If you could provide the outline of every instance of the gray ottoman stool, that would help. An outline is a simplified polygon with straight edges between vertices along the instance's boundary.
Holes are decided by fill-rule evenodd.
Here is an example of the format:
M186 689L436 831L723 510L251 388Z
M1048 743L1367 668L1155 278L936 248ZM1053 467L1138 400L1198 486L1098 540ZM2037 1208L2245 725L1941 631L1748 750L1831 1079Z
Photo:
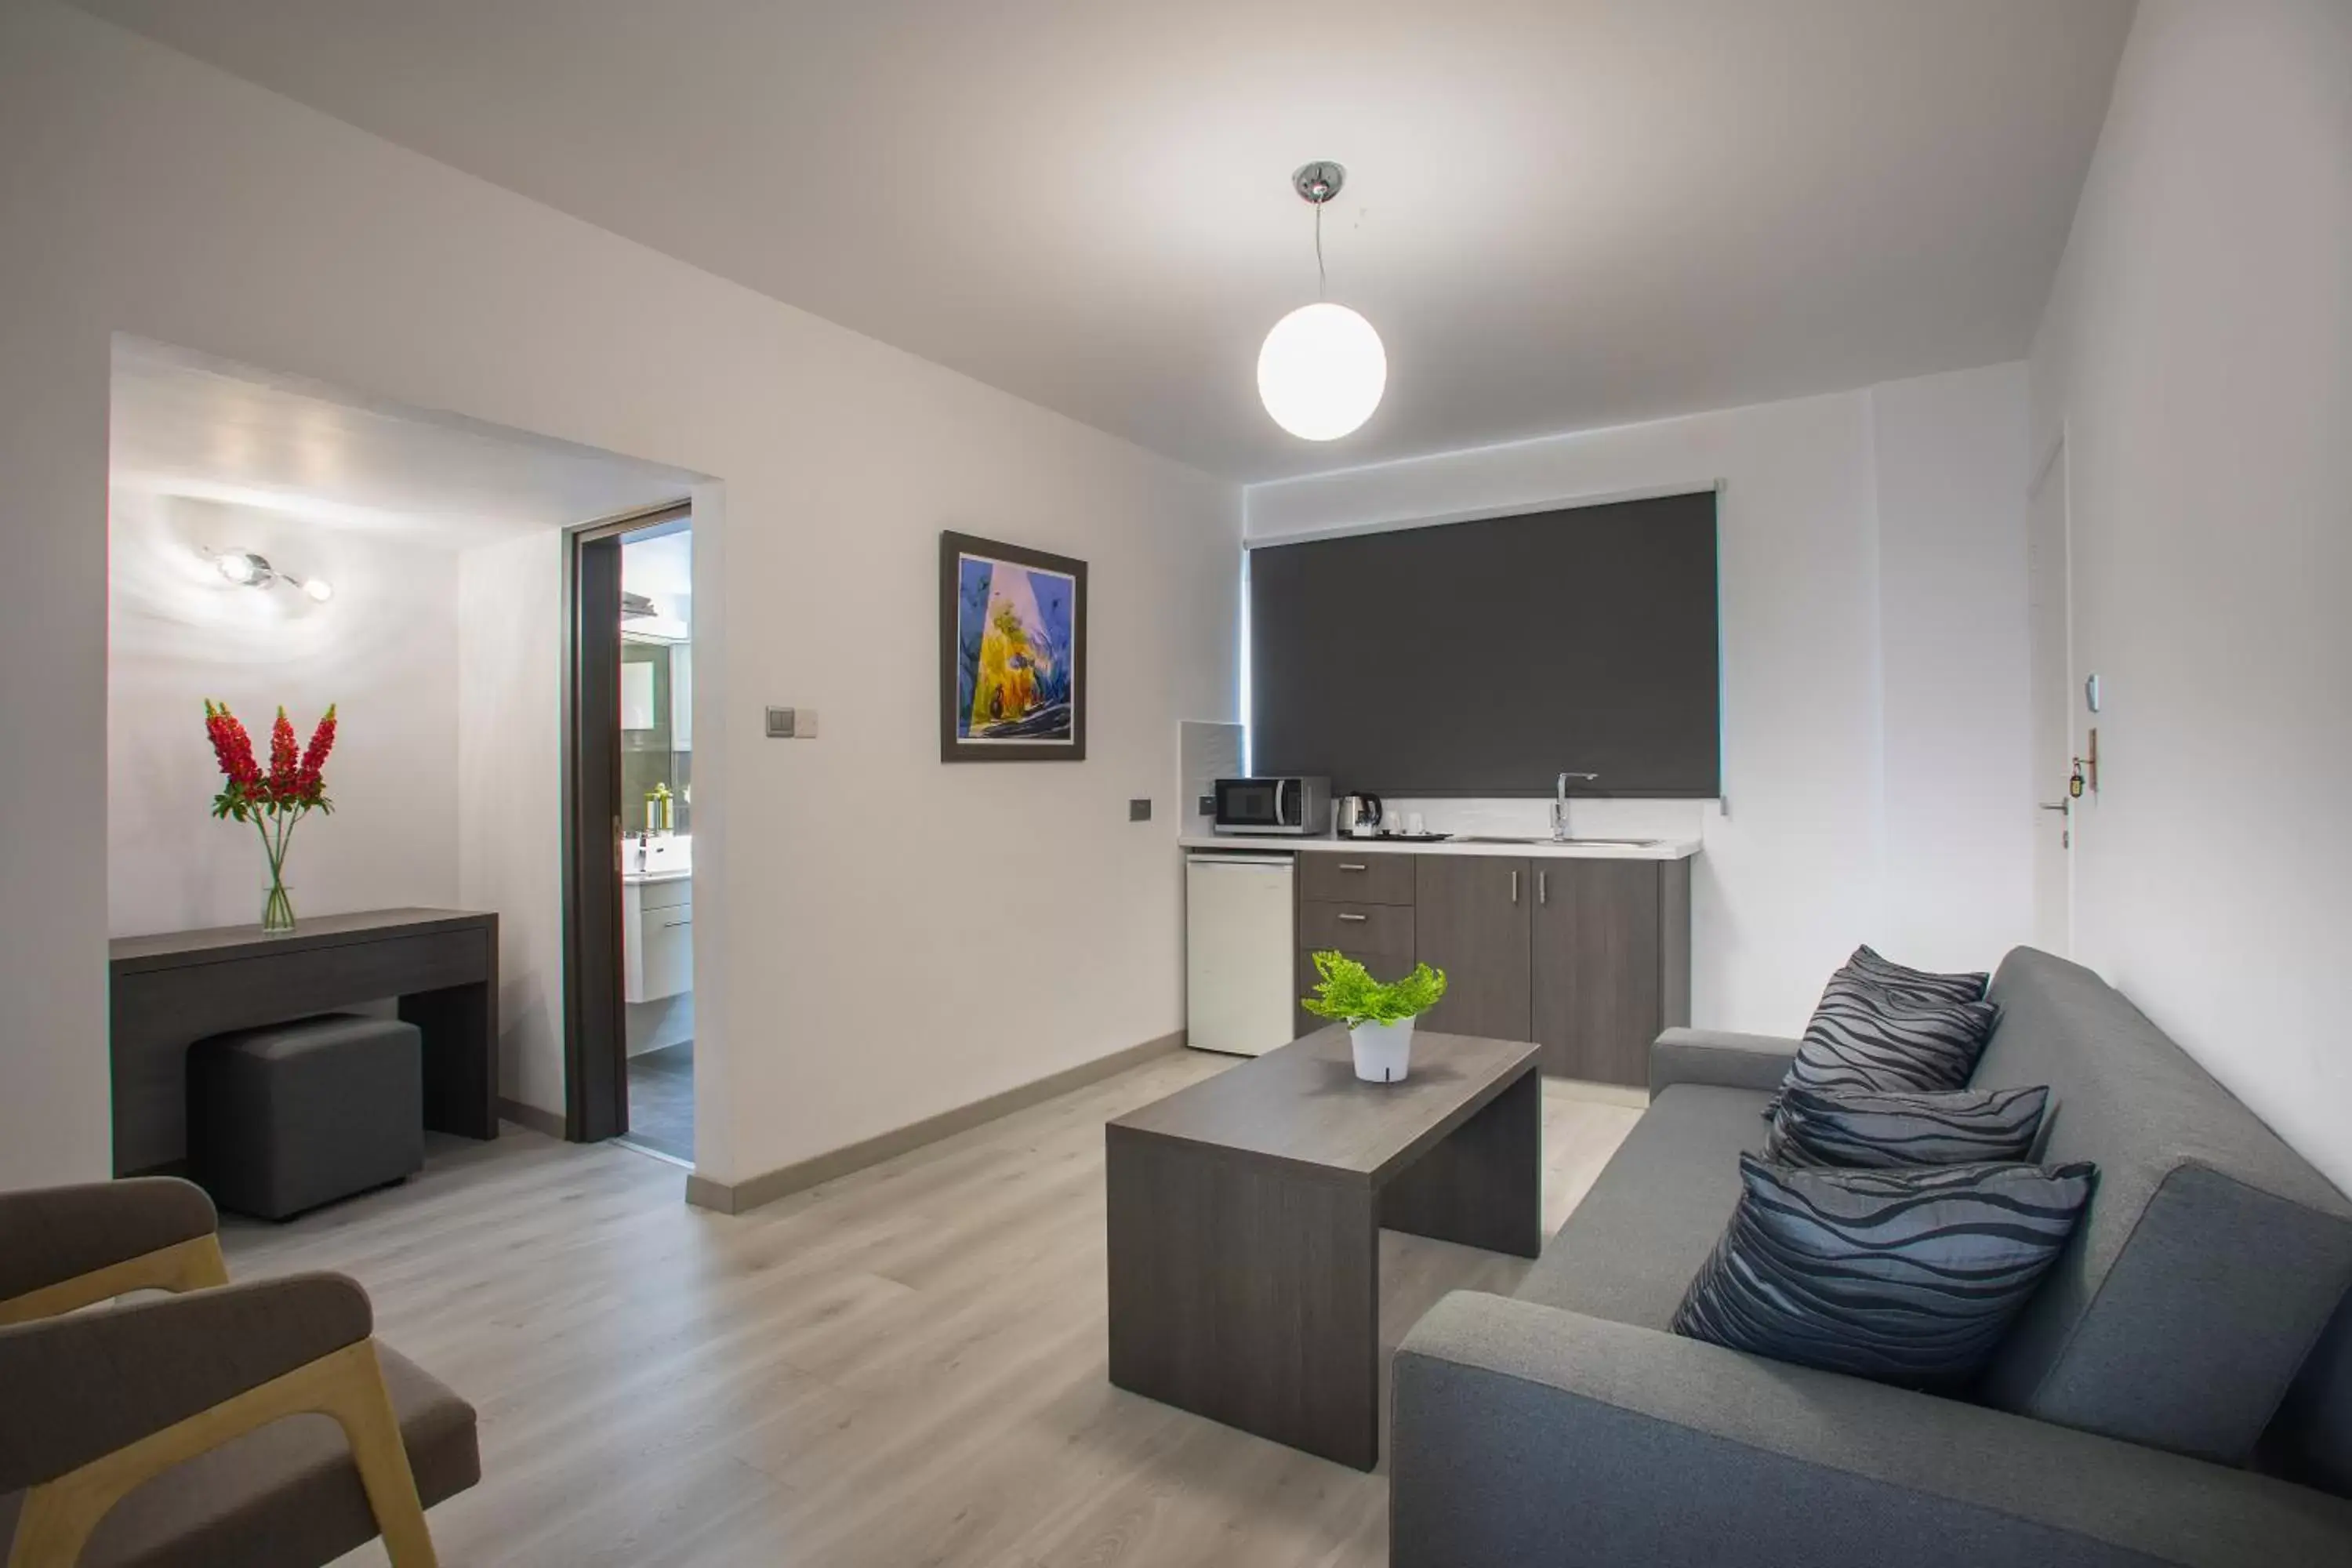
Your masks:
M187 1055L187 1110L191 1174L221 1208L275 1220L405 1177L423 1166L421 1036L415 1026L397 1020L334 1013L203 1039Z

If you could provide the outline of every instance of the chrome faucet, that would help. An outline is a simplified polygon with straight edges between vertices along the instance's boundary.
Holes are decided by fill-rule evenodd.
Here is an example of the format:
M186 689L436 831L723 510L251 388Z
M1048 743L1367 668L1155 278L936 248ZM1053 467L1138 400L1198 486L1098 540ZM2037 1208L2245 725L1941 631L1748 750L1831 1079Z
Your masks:
M1596 781L1599 775L1593 773L1563 771L1558 776L1555 797L1551 806L1552 837L1555 842L1566 842L1569 838L1569 787L1570 779L1590 783Z

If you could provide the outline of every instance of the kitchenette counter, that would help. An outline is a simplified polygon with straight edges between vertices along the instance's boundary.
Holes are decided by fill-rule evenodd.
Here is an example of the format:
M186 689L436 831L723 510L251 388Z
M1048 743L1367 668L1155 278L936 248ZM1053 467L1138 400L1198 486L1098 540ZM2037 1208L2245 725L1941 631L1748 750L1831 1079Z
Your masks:
M1696 856L1701 847L1697 839L1540 839L1455 837L1442 839L1190 833L1180 836L1180 845L1184 848L1273 853L1413 854L1450 857L1475 856L1575 859L1681 860Z

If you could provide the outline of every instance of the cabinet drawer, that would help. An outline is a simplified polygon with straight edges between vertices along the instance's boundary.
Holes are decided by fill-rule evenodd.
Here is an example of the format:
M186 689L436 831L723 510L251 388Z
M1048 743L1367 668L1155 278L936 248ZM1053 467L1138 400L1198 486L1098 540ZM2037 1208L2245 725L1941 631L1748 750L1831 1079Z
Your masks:
M1301 947L1410 954L1415 951L1413 909L1407 905L1310 900L1299 904L1298 938Z
M1412 905L1414 901L1414 858L1406 854L1365 851L1356 854L1304 850L1297 856L1300 895L1303 900L1365 904Z

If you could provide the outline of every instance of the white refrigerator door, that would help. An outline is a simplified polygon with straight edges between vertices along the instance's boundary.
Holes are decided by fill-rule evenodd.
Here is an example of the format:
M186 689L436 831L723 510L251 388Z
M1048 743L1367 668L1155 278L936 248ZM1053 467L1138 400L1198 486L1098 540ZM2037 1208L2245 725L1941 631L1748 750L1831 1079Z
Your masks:
M1196 854L1187 858L1187 967L1188 1044L1201 1049L1255 1056L1286 1043L1294 1037L1293 861L1288 856Z

